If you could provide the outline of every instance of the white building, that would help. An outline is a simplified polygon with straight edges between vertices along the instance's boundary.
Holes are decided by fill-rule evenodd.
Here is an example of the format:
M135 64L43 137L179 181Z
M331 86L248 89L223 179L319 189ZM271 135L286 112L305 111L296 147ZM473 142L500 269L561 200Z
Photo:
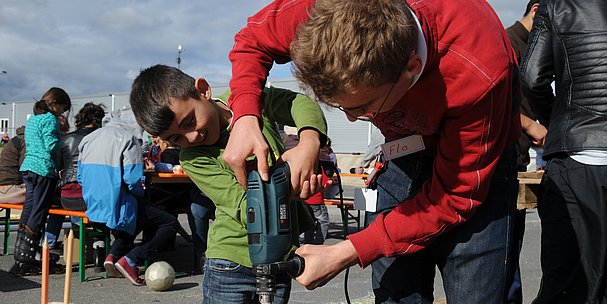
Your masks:
M336 153L353 154L364 153L370 140L371 136L375 136L379 134L379 130L367 122L358 121L356 122L349 122L341 111L321 105L325 114L328 123L329 131L329 136L332 141L332 148ZM14 136L16 128L24 125L29 117L33 112L34 100L23 100L12 102L4 102L0 104L0 135L7 131L11 137ZM129 92L123 92L121 93L105 93L97 95L79 96L71 96L73 108L69 115L70 125L74 126L74 116L85 103L91 102L104 104L107 110L118 109L129 105ZM271 82L272 86L290 89L296 91L301 91L296 80L293 79L289 80ZM225 85L213 85L213 92L218 95L225 91L229 86Z

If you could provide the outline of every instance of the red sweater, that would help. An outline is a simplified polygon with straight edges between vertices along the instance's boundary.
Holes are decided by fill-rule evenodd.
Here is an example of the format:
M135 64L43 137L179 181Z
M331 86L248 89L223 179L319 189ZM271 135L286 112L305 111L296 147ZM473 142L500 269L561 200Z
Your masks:
M425 152L436 155L431 180L423 185L421 192L386 215L379 216L368 228L349 237L359 256L361 265L365 266L382 256L391 256L415 252L424 248L437 237L469 219L487 195L492 175L501 153L506 146L515 142L520 135L520 122L517 109L512 106L513 87L518 88L518 71L515 57L500 21L488 3L483 0L407 0L420 22L427 44L428 56L425 68L419 80L390 112L381 113L375 123L389 141L413 134L422 134L427 147ZM234 47L229 56L233 65L230 104L237 118L247 114L260 115L260 96L262 88L273 62L284 63L289 61L289 47L298 25L308 19L308 11L314 0L283 0L274 2L247 20L248 24L236 35Z

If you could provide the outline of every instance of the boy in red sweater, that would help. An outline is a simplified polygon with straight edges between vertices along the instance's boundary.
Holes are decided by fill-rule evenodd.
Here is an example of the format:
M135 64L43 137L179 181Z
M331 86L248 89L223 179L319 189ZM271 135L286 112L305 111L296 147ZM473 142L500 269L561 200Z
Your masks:
M375 261L373 283L376 301L407 301L415 299L432 302L435 266L441 270L448 303L499 303L504 301L511 235L511 215L515 209L517 190L515 154L511 148L520 134L518 114L519 82L515 56L499 19L485 0L384 0L362 1L340 0L277 0L250 18L247 25L236 35L234 47L229 56L233 66L230 106L234 112L234 125L223 158L234 170L239 179L244 180L244 159L251 154L257 155L259 169L264 168L266 146L259 130L262 88L272 64L293 61L295 75L320 100L345 112L349 120L361 119L374 122L389 142L383 152L390 160L384 173L378 177L379 191L378 210L382 211L368 228L333 246L303 246L296 252L307 260L305 272L296 280L310 288L321 286L347 267L357 263L364 267ZM313 173L303 170L291 180L295 189L306 187L298 182Z

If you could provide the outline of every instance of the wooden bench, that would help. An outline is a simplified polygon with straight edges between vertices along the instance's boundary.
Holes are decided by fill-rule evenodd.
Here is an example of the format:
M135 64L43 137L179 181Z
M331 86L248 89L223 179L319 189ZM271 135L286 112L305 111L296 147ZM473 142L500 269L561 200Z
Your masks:
M354 210L354 199L352 198L344 198L343 203L343 207L349 210ZM324 201L325 205L336 206L340 206L341 204L340 199L336 198L334 199L325 199Z
M356 215L349 212L354 210L354 198L343 198L343 202L338 198L333 199L325 199L324 201L325 205L336 206L340 209L342 219L343 229L343 234L344 240L348 233L348 228L349 220L353 219L357 224L357 228L359 231L361 227L361 223L360 219L361 215L360 210L356 210Z
M79 247L79 279L81 283L86 280L85 274L86 258L86 244L87 230L85 225L89 224L89 220L84 211L78 211L68 210L61 208L49 208L49 214L68 216L74 216L79 218L79 240L80 238ZM23 204L16 204L0 203L0 209L5 209L4 226L4 255L8 254L10 245L10 236L11 214L11 209L23 210ZM105 237L105 242L106 256L109 252L110 237L109 234L104 234ZM93 233L98 234L103 234L101 231L93 230Z
M543 170L538 172L518 172L519 190L517 202L517 207L519 210L536 208L538 202L542 196L541 181L543 174Z

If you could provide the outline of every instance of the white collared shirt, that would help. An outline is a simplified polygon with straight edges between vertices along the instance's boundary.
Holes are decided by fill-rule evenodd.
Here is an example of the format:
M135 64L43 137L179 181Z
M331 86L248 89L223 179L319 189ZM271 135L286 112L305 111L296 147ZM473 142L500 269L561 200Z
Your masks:
M420 73L414 76L412 80L412 82L410 86L411 87L416 83L420 76L423 72L427 59L427 46L421 25L417 17L413 11L409 8L409 9L413 16L416 22L418 30L418 43L417 47L416 52L421 58L422 63L422 67Z

